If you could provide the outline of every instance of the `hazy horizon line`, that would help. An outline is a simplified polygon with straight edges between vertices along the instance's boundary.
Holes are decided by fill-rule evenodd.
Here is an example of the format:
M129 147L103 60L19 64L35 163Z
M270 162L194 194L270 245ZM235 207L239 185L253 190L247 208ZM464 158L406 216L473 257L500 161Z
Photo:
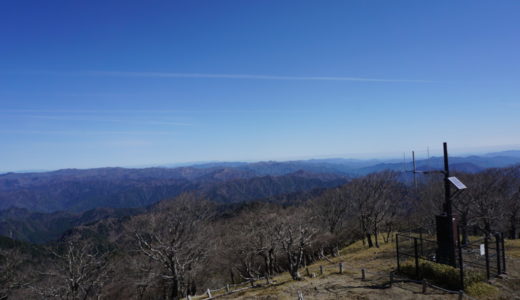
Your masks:
M247 164L267 162L290 162L316 160L332 160L337 159L361 161L372 161L372 160L384 162L401 161L403 157L392 156L382 157L359 158L337 155L319 155L317 156L309 156L297 158L274 159L266 159L252 160L248 159L228 160L201 160L180 162L162 163L156 163L133 165L116 165L112 166L108 165L88 167L69 167L45 169L4 170L0 170L0 175L10 173L40 173L71 169L83 170L109 168L137 169L154 168L172 168L187 167L208 164L243 163ZM491 151L484 152L479 154L472 152L459 153L450 157L463 157L485 155L496 153L511 151L520 151L520 147L519 149L511 149ZM411 163L411 158L407 158L403 163ZM428 158L420 158L416 161L427 160ZM430 158L438 158L438 155L432 155Z

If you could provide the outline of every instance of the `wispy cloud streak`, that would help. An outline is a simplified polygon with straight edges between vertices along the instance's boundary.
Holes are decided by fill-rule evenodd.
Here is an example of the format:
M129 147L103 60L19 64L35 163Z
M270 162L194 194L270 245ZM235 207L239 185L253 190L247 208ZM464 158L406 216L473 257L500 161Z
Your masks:
M84 76L99 76L122 77L138 77L159 78L214 79L231 79L254 80L267 80L290 81L341 81L364 82L382 82L407 83L430 83L435 81L416 79L397 79L377 78L355 77L318 76L289 76L269 75L237 74L219 74L197 73L183 73L161 72L142 72L120 71L91 71L71 72L49 71L38 71L29 73L36 74L61 75Z
M65 131L57 130L0 130L0 134L8 134L39 135L175 135L175 132L159 131L91 131L71 130Z
M193 126L193 124L184 122L178 122L166 120L164 121L134 120L136 119L117 119L109 118L89 117L67 116L60 116L38 115L22 115L21 117L25 118L38 119L48 120L65 121L71 121L100 122L123 123L135 124L154 125L160 125L183 126Z
M16 114L39 113L60 114L154 114L161 115L179 113L177 114L192 113L292 113L311 112L308 110L274 110L265 109L253 110L232 109L226 110L219 109L217 110L175 110L171 109L155 110L137 110L139 109L131 110L93 110L87 109L83 110L77 109L0 109L0 114L7 114L11 115Z

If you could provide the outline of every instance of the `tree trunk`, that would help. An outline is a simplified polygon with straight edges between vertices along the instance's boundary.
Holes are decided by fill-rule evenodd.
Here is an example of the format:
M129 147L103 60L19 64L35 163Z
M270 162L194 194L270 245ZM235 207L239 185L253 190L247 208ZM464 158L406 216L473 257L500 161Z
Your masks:
M274 253L274 249L270 249L268 254L270 262L269 269L269 273L271 276L274 275L275 271L276 257L275 259Z
M373 243L372 241L371 234L367 232L366 235L366 237L368 245L369 248L373 247Z
M231 268L230 270L230 276L232 284L235 284L235 280L233 271L232 270Z
M392 229L392 227L391 225L388 229L386 237L386 239L385 243L391 242L390 241Z
M172 262L170 265L171 280L170 285L170 292L169 299L172 300L177 300L181 298L180 291L180 281L179 279L176 265Z
M292 265L290 273L293 280L301 280L301 277L299 273L298 268L297 268L293 266Z
M516 222L512 222L510 228L510 238L513 239L517 239L518 234L517 233L517 227L515 223Z
M179 280L175 278L173 278L171 284L170 299L173 300L177 300L181 298L181 296L179 292L180 287L179 284Z
M486 235L490 235L491 233L491 226L489 221L488 220L484 220L484 226L486 234Z
M517 213L515 212L514 211L510 218L510 238L512 239L516 239L518 235L517 234L517 227L516 223L517 219Z
M379 242L378 233L378 229L376 225L374 228L374 232L375 244L376 248L379 248L380 247Z
M298 266L291 254L289 254L289 272L293 280L301 280L300 275L298 271Z
M265 269L266 277L269 277L270 273L270 258L268 254L267 255L266 254L264 258L265 260Z

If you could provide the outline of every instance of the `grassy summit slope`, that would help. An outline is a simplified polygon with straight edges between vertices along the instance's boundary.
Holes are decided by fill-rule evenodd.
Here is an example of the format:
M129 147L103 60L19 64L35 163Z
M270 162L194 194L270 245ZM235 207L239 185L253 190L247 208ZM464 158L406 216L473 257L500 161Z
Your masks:
M328 260L320 261L308 266L310 276L308 276L305 267L301 271L304 280L294 282L287 273L281 274L273 279L273 285L266 286L264 281L259 282L257 287L228 295L219 298L224 299L297 299L300 291L306 299L454 299L458 299L458 295L449 294L436 289L428 288L427 293L423 294L421 285L416 283L394 283L392 287L389 286L389 272L395 269L395 243L382 243L380 248L368 248L359 241L341 250L340 256ZM520 299L520 279L515 279L520 277L520 240L518 241L507 241L508 255L508 276L502 279L494 279L490 281L492 285L482 284L470 291L472 297L479 299ZM344 273L339 274L339 262L344 262ZM366 281L361 279L361 268L366 270ZM323 275L319 274L321 265L324 269Z

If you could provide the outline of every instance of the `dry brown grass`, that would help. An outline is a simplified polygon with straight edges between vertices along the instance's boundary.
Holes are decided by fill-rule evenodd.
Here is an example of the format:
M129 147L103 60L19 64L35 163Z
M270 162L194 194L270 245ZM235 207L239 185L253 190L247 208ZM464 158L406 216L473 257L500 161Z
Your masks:
M518 240L506 240L506 242L505 246L507 252L507 256L509 256L513 258L520 258L520 239L516 239Z
M273 278L275 285L259 287L226 296L225 299L296 299L300 290L306 299L455 299L457 297L432 291L423 296L420 285L396 284L391 289L387 286L389 279L389 273L395 266L394 243L381 243L380 248L369 248L359 241L339 251L341 256L332 258L328 261L320 261L308 266L309 272L316 274L315 278L304 276L302 281L294 281L285 273ZM366 269L366 281L361 280L361 268ZM344 262L344 272L339 274L339 262ZM320 265L324 267L324 274L320 275ZM302 269L300 274L306 274L306 270Z
M308 266L310 274L315 273L315 278L305 276L301 281L293 281L287 272L274 277L272 286L261 286L221 297L221 299L259 299L263 300L278 299L296 299L300 290L306 299L397 299L401 300L416 299L458 299L457 295L449 294L429 288L427 294L422 294L422 286L414 283L395 283L391 288L388 286L389 272L395 268L395 246L394 242L380 244L381 248L369 248L358 241L340 251L340 256L332 258L328 261L320 261ZM506 241L509 271L509 277L493 280L492 285L486 284L474 285L469 292L477 299L514 299L520 295L520 279L515 279L520 277L520 240L518 241ZM344 274L338 274L340 261L344 263ZM361 280L361 268L366 269L366 281ZM324 274L320 275L320 265L324 266ZM300 274L307 274L304 267Z

